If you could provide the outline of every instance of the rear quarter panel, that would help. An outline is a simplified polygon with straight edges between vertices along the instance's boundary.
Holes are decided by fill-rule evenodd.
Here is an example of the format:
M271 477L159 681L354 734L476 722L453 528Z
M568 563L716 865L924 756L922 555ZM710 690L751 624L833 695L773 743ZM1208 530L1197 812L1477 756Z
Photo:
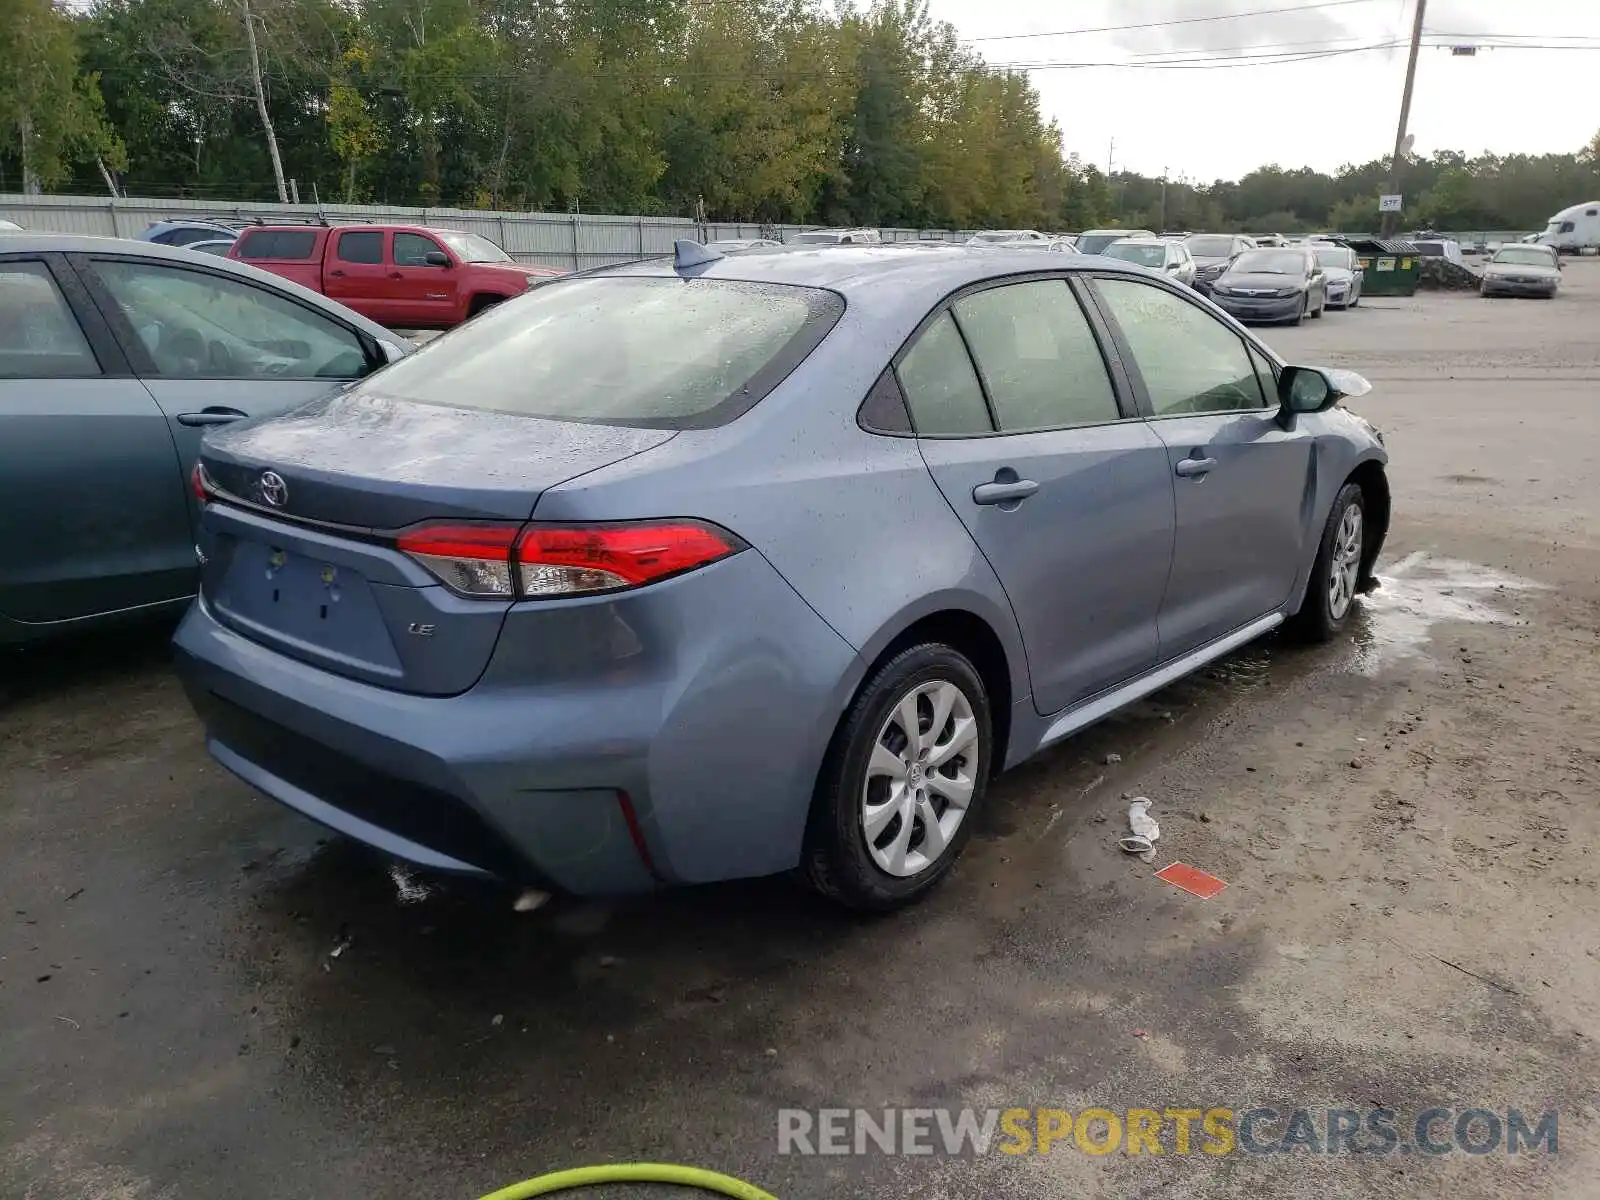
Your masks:
M933 482L914 439L867 433L854 420L858 405L913 325L886 325L851 309L812 357L751 411L720 429L685 431L657 450L565 483L544 493L534 511L535 520L623 519L650 516L696 516L723 524L763 554L795 590L868 664L914 620L946 609L966 611L988 622L1007 653L1013 701L1030 695L1015 619L997 578Z

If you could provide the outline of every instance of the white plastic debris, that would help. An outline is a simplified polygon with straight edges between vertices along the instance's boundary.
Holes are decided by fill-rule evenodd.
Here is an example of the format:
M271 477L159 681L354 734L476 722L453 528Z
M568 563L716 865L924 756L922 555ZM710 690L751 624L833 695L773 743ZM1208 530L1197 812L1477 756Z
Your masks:
M515 900L513 905L514 911L521 913L532 912L543 906L551 898L550 893L537 889L529 888L520 893Z
M431 893L431 889L419 880L404 867L397 863L390 865L389 872L391 880L396 888L398 902L403 905L415 904L427 900Z
M1136 855L1146 862L1154 861L1154 844L1160 837L1159 825L1149 814L1149 808L1153 802L1146 797L1136 797L1129 802L1128 821L1130 832L1119 840L1119 847L1128 853Z

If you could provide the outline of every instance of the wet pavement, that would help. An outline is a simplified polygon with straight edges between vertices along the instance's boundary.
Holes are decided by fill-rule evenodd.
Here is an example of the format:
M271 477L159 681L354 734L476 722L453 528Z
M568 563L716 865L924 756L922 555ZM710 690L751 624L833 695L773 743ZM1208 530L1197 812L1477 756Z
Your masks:
M94 639L11 657L0 680L0 1081L0 1197L63 1198L473 1196L538 1171L596 1161L679 1160L738 1173L787 1198L1186 1196L1595 1195L1594 1037L1600 1034L1600 873L1593 858L1600 773L1600 494L1595 479L1600 264L1579 263L1552 304L1438 296L1382 301L1267 336L1286 356L1363 368L1379 388L1357 407L1389 433L1397 520L1375 593L1347 643L1309 650L1272 637L1136 706L1001 779L960 868L923 906L885 919L846 918L781 880L705 888L614 905L563 902L524 916L496 889L391 873L389 864L261 800L209 762L169 667L161 630ZM778 1110L838 1107L1391 1108L1410 1116L1430 1106L1561 1111L1558 1155L1173 1154L1101 1156L1064 1144L1047 1155L813 1157L778 1154ZM1229 882L1213 900L1188 897L1118 851L1128 793L1151 797L1163 833L1156 867L1180 858Z

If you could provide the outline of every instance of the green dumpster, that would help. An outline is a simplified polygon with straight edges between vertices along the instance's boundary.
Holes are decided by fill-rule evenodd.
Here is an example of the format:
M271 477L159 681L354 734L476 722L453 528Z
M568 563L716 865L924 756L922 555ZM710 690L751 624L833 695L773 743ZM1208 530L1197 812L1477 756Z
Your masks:
M1376 238L1353 238L1348 240L1364 273L1361 290L1362 296L1411 296L1418 290L1421 272L1421 257L1417 247L1408 241Z

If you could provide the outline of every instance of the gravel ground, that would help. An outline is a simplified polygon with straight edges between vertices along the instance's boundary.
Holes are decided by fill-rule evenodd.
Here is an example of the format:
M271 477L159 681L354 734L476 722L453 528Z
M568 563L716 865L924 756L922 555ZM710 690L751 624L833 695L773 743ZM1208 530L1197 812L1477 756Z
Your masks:
M1354 366L1377 385L1356 407L1388 432L1397 518L1375 593L1347 643L1308 651L1268 639L1003 778L963 865L926 905L886 920L848 920L778 882L700 889L620 907L570 904L519 917L499 892L450 884L402 905L383 864L260 799L211 764L169 669L162 630L48 647L0 661L0 1081L0 1194L40 1200L468 1196L543 1170L592 1161L666 1158L740 1172L784 1197L1425 1197L1600 1196L1594 1103L1600 1012L1600 865L1595 860L1600 705L1599 262L1575 262L1553 303L1442 295L1380 300L1266 337L1292 359ZM801 1157L777 1154L778 1109L891 1106L1396 1109L1401 1133L1428 1107L1560 1110L1558 1154L1176 1154L1169 1122L1162 1153L1089 1155L1067 1140L1047 1155ZM1210 901L1184 895L1114 848L1128 791L1153 798L1163 862L1181 858L1229 881Z

